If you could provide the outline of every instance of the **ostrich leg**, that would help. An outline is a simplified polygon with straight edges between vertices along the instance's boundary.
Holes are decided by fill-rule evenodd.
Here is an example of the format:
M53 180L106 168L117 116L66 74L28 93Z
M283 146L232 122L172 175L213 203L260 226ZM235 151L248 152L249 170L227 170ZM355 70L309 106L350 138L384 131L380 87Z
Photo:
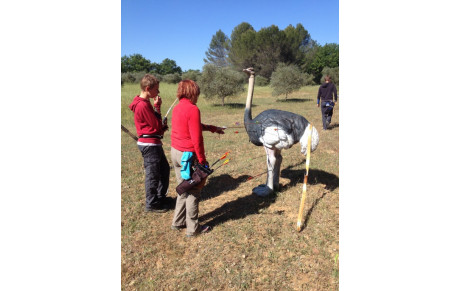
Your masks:
M267 179L265 185L260 185L257 187L253 188L252 192L259 196L267 196L279 189L279 182L281 163L282 161L281 150L275 149L271 149L264 147L267 155Z
M273 151L274 157L274 162L272 163L273 167L273 188L271 188L275 191L279 190L279 182L280 174L282 159L281 150L276 149Z

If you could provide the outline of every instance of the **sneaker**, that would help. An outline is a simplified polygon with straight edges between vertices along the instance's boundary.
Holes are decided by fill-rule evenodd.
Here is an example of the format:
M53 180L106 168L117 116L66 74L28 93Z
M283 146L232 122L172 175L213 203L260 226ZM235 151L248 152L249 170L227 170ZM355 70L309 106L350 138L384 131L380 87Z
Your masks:
M201 231L195 233L190 235L190 234L185 235L188 237L192 237L196 236L200 234L206 233L210 231L211 231L212 227L208 225L205 225L201 226Z
M145 212L163 213L167 212L170 209L168 209L163 205L161 205L156 207L150 208L145 208Z

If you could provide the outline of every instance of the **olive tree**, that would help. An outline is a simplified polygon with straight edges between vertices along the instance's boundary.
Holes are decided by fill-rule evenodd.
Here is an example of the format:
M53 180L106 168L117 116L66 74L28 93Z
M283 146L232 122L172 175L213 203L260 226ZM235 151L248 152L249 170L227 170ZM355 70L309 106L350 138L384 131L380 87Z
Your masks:
M272 75L270 85L273 89L272 94L274 96L285 95L285 100L287 100L287 95L301 88L305 82L305 76L296 65L287 65L283 63L279 63Z
M213 64L207 64L203 67L203 71L198 83L203 94L205 99L220 99L222 107L224 104L225 98L233 96L239 93L244 91L244 87L245 77L242 72L238 72L233 70L228 67L219 67Z

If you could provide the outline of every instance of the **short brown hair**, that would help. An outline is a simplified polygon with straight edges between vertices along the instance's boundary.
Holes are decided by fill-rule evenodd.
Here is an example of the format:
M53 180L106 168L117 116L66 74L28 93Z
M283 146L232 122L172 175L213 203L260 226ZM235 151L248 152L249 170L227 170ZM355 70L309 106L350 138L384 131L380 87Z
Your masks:
M198 97L200 94L200 89L197 83L192 80L184 80L179 83L177 93L177 97L178 99L185 98L191 100Z
M151 88L160 83L159 82L158 79L154 76L150 74L146 74L141 80L140 82L140 86L143 91L148 87L149 87Z

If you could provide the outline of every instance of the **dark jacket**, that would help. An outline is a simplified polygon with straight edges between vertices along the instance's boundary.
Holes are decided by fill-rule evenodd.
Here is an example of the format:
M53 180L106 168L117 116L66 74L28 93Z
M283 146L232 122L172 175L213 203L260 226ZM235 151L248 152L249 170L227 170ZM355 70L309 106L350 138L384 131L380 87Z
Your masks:
M328 101L332 101L333 99L333 95L331 94L334 94L334 98L337 103L337 92L336 87L333 83L329 82L330 83L324 82L320 87L318 91L317 102L318 105L320 101L320 98L322 102Z

